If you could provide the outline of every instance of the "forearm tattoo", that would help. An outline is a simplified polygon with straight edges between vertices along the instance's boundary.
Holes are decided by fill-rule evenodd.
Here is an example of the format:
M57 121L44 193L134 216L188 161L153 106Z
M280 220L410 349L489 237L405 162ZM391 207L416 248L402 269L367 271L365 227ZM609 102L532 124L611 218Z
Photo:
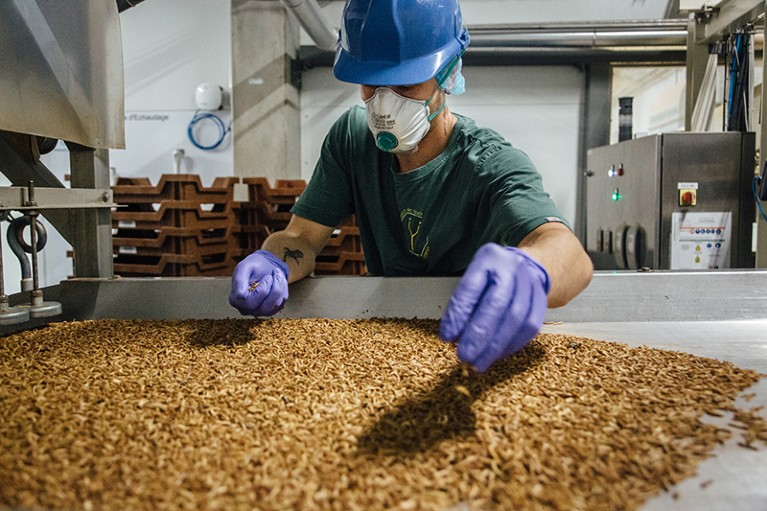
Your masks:
M297 249L293 250L288 248L284 248L284 252L283 261L287 262L288 258L294 259L297 265L300 265L301 259L303 259L304 255L302 251Z

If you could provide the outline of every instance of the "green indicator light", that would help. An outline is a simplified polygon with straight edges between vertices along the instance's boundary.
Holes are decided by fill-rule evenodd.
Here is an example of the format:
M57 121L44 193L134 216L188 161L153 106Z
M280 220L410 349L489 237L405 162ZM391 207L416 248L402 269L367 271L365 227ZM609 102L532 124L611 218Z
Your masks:
M617 188L612 194L611 196L612 200L616 202L620 200L622 197L622 196Z

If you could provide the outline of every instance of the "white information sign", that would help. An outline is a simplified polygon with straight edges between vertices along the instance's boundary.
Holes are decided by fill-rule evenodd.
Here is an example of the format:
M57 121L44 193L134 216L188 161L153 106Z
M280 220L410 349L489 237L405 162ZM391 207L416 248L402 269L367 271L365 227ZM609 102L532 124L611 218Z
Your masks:
M731 224L732 216L731 212L676 212L672 214L670 269L717 269L730 267Z

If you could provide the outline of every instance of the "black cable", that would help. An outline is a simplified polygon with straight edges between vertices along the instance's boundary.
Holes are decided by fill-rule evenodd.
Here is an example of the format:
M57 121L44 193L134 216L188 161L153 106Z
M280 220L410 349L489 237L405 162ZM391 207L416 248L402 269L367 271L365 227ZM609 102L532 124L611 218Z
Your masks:
M734 44L731 42L731 49L729 53L731 54L729 107L727 127L727 131L747 131L747 113L750 100L746 96L750 73L749 68L749 56L750 44L748 35L745 31L737 34Z
M762 178L759 176L755 176L752 182L752 191L756 204L763 219L767 222L767 215L764 210L761 204L759 196L757 192L757 187L761 184Z

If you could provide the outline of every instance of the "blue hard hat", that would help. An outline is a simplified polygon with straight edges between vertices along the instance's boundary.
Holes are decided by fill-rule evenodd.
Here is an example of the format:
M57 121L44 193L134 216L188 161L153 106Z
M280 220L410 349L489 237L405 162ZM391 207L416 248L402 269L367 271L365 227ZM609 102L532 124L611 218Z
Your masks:
M454 58L465 50L469 41L468 31L463 25L458 0L347 0L343 13L343 17L333 70L336 78L344 82L375 85L409 85L425 82L433 77Z

